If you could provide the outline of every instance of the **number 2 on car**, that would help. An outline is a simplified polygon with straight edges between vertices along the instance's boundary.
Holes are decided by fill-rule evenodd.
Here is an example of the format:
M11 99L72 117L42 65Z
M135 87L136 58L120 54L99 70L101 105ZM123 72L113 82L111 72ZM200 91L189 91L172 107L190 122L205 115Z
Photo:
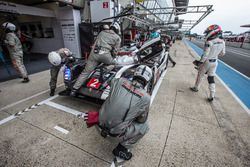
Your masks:
M98 79L94 78L91 78L87 85L89 87L97 89L99 88L101 84Z

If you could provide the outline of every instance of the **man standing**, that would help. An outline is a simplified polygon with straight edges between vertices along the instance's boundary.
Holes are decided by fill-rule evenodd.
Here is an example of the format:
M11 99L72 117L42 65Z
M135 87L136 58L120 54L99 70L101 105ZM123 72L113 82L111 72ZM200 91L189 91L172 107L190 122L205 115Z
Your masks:
M72 55L72 53L69 49L65 48L58 49L60 50L50 52L48 56L49 61L52 65L50 69L50 74L51 76L49 86L50 84L50 96L54 96L55 91L56 87L58 74L62 66L65 62L66 58Z
M114 64L114 57L117 53L117 51L120 47L121 39L118 35L120 31L120 27L118 23L113 23L115 24L111 25L110 29L105 29L99 33L96 40L93 48L87 61L85 68L79 76L73 87L73 88L70 94L71 96L75 96L77 91L87 79L88 75L100 64L103 63L108 65L110 64Z
M166 45L166 50L169 52L169 50L172 45L171 37L168 35L167 34L164 40L166 41L164 41ZM169 53L168 52L168 60L172 63L172 67L173 67L177 64L176 63L173 59Z
M205 45L204 52L200 60L201 61L194 61L194 64L198 66L198 73L197 78L195 84L195 86L190 88L192 91L197 92L199 89L201 81L204 75L207 73L208 77L207 78L209 84L209 88L210 94L208 100L209 102L213 101L213 100L215 96L215 83L214 78L218 62L217 63L218 56L222 56L225 55L225 44L224 40L220 38L222 33L221 27L217 25L211 25L204 32L206 40Z
M121 158L125 160L129 160L132 156L132 152L129 152L128 147L135 143L145 135L148 130L148 126L146 122L148 115L150 103L150 96L147 92L148 83L149 83L152 77L152 71L149 67L144 65L139 65L136 69L134 73L134 77L132 81L130 81L124 78L116 79L113 80L111 86L111 91L109 96L104 103L101 108L97 117L98 112L89 112L86 119L88 127L92 125L95 122L95 124L99 123L99 127L102 129L101 134L104 138L108 135L112 137L116 137L118 139L119 143L113 151L114 155ZM91 122L92 124L88 124Z
M6 36L4 42L6 45L8 49L11 60L14 67L23 79L23 81L21 82L25 83L29 82L29 80L27 72L25 67L23 63L23 54L22 45L19 39L14 32L15 32L16 28L17 27L13 24L8 22L2 24L2 27L5 28Z

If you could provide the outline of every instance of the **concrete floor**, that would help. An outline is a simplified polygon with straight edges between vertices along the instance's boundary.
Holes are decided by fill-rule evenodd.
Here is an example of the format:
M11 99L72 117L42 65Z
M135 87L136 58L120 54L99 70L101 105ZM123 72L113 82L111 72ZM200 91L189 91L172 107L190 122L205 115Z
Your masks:
M208 95L208 84L204 81L200 91L196 93L191 92L189 88L194 82L197 71L194 68L192 64L194 54L182 41L177 41L173 46L170 53L177 62L177 66L173 68L169 67L158 92L150 109L150 113L148 121L150 130L141 141L138 142L131 150L134 155L130 161L124 163L124 166L141 167L190 166L250 166L250 117L218 80L216 80L217 86L217 95L214 103L208 103L206 99ZM0 125L0 166L12 167L19 166L49 166L77 166L96 167L111 166L113 159L112 150L117 144L111 140L105 139L100 136L95 128L87 128L83 120L73 115L44 104ZM31 82L27 84L21 84L18 79L0 83L1 96L0 103L0 122L15 113L44 100L49 98L48 92L49 70L31 75ZM85 112L89 110L98 110L100 105L86 99L75 99L68 97L56 97L50 101L80 112ZM66 134L53 128L56 126L64 128L68 133ZM63 82L60 76L58 86ZM64 89L62 85L57 91Z

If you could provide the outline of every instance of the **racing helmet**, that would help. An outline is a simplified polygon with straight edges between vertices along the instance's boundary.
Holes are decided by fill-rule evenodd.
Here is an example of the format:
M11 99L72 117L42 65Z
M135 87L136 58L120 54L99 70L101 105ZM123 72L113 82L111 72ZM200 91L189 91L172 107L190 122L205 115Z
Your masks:
M57 52L53 51L49 53L48 58L49 62L53 65L55 66L59 66L61 64L62 60L61 56L57 53Z
M149 66L143 65L141 65L137 67L134 74L134 80L138 80L138 79L143 81L144 82L144 86L148 85L147 84L151 79L153 75L151 68L147 67Z
M2 24L2 27L7 29L11 31L15 31L16 30L16 26L13 24L9 22L6 22Z
M206 40L214 39L215 38L221 36L222 32L222 30L220 26L215 24L214 25L210 25L204 32Z
M150 39L152 39L160 37L160 33L158 32L152 32L150 35Z
M161 32L161 30L159 29L154 32L156 32L160 34Z
M110 29L114 31L115 33L120 34L121 29L119 24L117 23L119 22L117 22L113 23L110 27Z
M105 24L103 26L104 31L105 30L109 30L109 25Z

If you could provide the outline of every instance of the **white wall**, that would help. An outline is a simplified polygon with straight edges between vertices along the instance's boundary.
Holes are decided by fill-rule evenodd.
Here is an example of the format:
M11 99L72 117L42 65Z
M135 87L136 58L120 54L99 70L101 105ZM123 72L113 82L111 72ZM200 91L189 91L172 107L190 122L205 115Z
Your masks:
M63 37L64 46L67 48L71 50L75 57L79 57L78 58L82 57L80 47L80 46L79 25L81 21L80 12L79 10L76 10L69 6L65 6L67 7L60 8L58 18L60 21Z

